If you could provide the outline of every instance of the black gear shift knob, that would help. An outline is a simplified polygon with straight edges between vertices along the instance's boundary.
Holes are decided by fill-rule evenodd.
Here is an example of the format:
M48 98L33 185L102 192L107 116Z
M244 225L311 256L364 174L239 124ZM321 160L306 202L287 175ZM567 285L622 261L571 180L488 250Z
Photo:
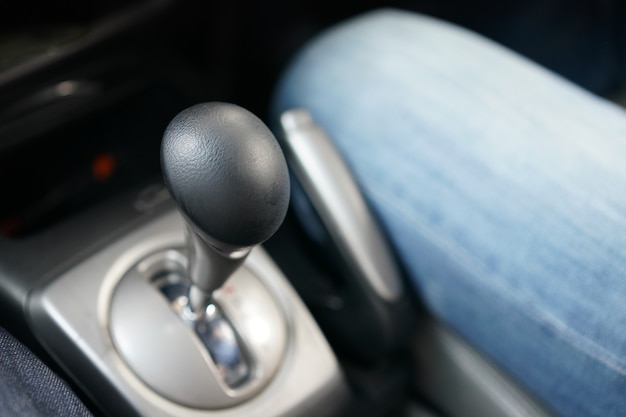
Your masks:
M236 105L225 103L203 103L191 107L178 114L169 124L164 134L161 149L161 164L165 183L189 224L190 273L193 287L204 292L205 299L215 289L221 285L241 262L250 248L263 242L274 234L282 222L287 210L289 198L289 179L287 167L283 154L274 136L261 120L248 111ZM204 303L192 301L192 305Z
M179 113L169 124L164 134L161 152L161 164L166 185L186 217L216 245L221 243L234 247L249 247L262 243L274 234L284 219L289 199L289 181L286 163L279 145L271 132L262 121L248 111L236 105L224 103L206 103L193 106Z

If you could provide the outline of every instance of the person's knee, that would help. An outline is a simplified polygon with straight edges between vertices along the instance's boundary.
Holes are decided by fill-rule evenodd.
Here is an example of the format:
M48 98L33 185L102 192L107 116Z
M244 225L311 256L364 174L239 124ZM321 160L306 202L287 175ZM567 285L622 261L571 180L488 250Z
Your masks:
M533 65L509 51L482 37L458 26L415 13L391 9L380 9L346 21L324 32L305 46L292 62L278 86L274 108L275 115L288 108L298 106L317 107L327 102L349 104L359 101L391 99L396 100L411 93L411 102L418 103L422 97L459 91L472 95L474 91L471 86L485 79L498 90L520 71Z

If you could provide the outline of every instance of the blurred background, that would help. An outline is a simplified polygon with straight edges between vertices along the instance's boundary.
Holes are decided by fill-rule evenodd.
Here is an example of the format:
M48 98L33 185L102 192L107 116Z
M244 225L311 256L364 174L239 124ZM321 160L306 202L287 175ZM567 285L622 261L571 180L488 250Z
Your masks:
M478 0L470 2L458 0L388 1L320 0L312 2L226 0L222 1L125 0L67 1L52 2L2 1L0 17L0 189L2 193L0 209L0 237L19 239L129 186L160 176L158 151L161 135L170 118L189 104L210 100L233 101L264 117L275 81L294 53L310 38L330 25L365 11L382 7L395 7L424 13L467 27L511 48L600 96L623 103L626 86L626 6L617 0L592 0L573 2L562 0Z

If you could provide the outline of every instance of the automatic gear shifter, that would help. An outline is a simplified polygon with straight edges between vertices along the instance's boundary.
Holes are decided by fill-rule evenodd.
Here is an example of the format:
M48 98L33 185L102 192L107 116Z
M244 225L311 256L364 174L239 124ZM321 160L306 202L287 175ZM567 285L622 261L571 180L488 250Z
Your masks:
M188 224L189 273L191 281L189 300L192 311L200 315L209 304L212 292L221 286L245 258L253 247L263 242L273 235L284 219L289 202L289 177L286 163L276 139L264 123L251 113L237 105L222 103L205 103L188 108L173 119L165 131L161 151L161 165L166 184Z
M182 250L171 247L144 258L123 277L114 295L111 310L113 339L122 355L138 376L163 395L187 406L211 409L236 405L256 394L269 383L280 366L287 344L287 318L284 310L264 281L263 274L253 270L250 262L243 263L255 247L272 236L284 219L289 201L289 181L287 165L276 139L260 119L241 107L225 103L205 103L188 108L176 116L167 127L162 142L161 161L164 180L186 222L186 247ZM169 363L170 373L155 372L154 363ZM132 305L140 298L149 313ZM155 289L161 294L156 298L148 294ZM152 358L146 359L145 351L150 351ZM146 283L151 289L141 289ZM148 307L148 296L153 304Z
M286 165L276 140L262 122L246 110L228 103L200 104L182 112L170 124L163 137L162 164L165 180L183 215L170 208L163 212L148 213L149 220L132 228L33 293L30 308L33 326L45 345L87 392L101 399L106 415L179 416L193 417L292 416L297 417L328 416L338 411L348 394L338 363L324 336L289 282L262 247L253 247L269 238L278 228L288 207L289 185Z

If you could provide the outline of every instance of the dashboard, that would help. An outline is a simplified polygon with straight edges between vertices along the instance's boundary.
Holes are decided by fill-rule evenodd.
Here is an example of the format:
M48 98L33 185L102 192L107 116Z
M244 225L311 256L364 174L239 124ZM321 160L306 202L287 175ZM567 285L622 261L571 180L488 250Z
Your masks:
M48 6L33 15L25 5L12 11L11 24L4 25L0 37L0 183L6 197L0 209L0 236L16 239L35 233L89 206L105 200L131 185L158 178L159 141L168 119L205 92L206 86L199 74L189 74L191 65L168 51L167 42L156 48L144 38L153 34L158 16L172 6L166 2L136 2L76 3Z

